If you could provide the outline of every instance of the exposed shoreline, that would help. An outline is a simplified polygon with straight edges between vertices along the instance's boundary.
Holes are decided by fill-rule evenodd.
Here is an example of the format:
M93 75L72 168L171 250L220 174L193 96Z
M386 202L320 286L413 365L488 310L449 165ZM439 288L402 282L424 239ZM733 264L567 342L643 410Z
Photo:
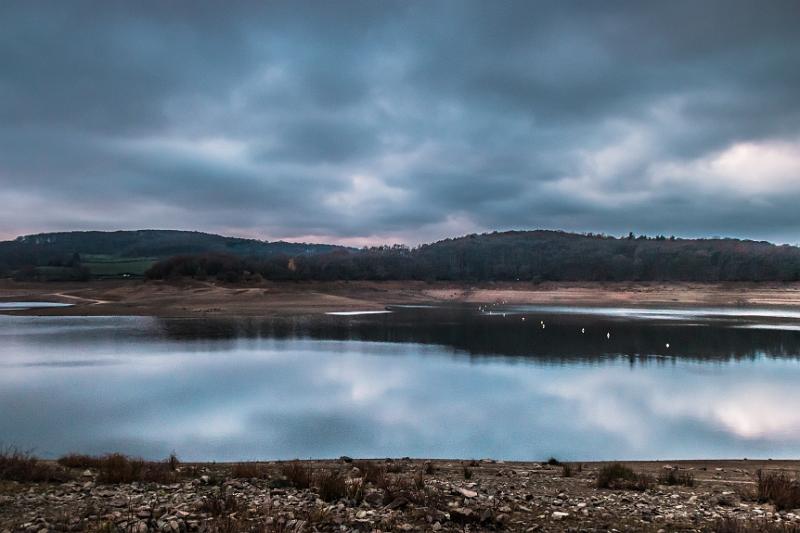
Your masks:
M103 466L76 464L69 471L72 478L60 483L0 482L0 531L154 531L176 533L187 531L555 531L659 531L719 531L723 524L749 528L735 531L795 531L779 527L800 525L800 516L789 509L777 509L774 503L757 500L757 472L792 472L800 468L800 461L727 460L711 461L648 461L624 463L647 480L644 490L629 487L597 488L602 468L610 463L569 463L568 477L564 465L530 462L381 459L365 461L346 459L318 461L241 463L185 463L172 470L162 463L166 480L109 481ZM327 495L321 484L333 473L342 486ZM292 465L311 481L307 488L292 473ZM670 485L668 474L673 474L684 482Z
M266 282L256 285L234 285L211 282L190 281L170 282L132 280L126 281L97 281L82 283L24 283L0 279L0 301L48 301L74 304L70 307L10 311L14 314L54 316L128 315L173 317L310 315L336 311L372 311L399 304L487 304L491 303L557 305L672 307L800 307L800 283L729 283L711 284L689 283L507 283L473 284L438 282Z

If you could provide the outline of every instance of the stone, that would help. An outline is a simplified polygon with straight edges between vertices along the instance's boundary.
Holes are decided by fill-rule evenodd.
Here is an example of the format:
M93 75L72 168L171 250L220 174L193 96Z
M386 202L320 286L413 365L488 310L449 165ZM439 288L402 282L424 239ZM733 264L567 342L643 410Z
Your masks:
M460 487L455 490L466 498L476 498L478 495L478 493L474 491Z

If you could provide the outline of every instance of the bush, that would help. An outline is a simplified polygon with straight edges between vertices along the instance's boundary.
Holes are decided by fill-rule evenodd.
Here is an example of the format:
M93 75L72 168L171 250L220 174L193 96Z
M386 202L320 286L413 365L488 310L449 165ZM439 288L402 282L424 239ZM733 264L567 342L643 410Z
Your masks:
M299 489L306 489L310 487L312 483L313 474L313 470L310 465L306 466L298 461L293 461L282 466L281 471L283 475L292 486Z
M25 452L12 447L0 449L0 479L4 480L22 482L62 482L70 480L72 476L65 470L41 461L29 452Z
M67 468L84 469L90 468L99 469L102 463L102 458L86 455L73 453L61 457L56 461L61 465Z
M760 469L757 473L757 499L761 502L769 502L773 503L778 511L783 510L788 510L800 508L800 485L796 480L792 480L788 474L780 472L765 472Z
M547 465L554 466L560 466L561 464L561 462L557 459L554 457L550 457L546 462Z
M267 469L256 463L249 462L245 463L238 463L233 466L231 474L233 478L258 479L266 479L268 475Z
M463 468L463 475L465 480L469 480L473 477L473 472L469 467L465 466Z
M597 487L601 488L644 491L652 485L652 478L645 474L636 473L630 468L620 463L612 463L602 467L598 473L597 483Z
M573 473L572 468L570 464L565 463L562 467L562 477L572 477Z
M380 485L386 475L386 468L372 461L358 461L353 464L361 471L361 476L365 481L376 485Z
M130 458L122 454L114 453L102 458L99 467L98 481L102 483L114 484L138 482L171 483L177 481L177 474L171 469L169 461L161 462L147 462L138 458Z
M320 498L325 501L332 502L348 497L347 483L345 479L338 471L330 470L325 470L317 476L316 487Z
M663 485L668 485L672 486L677 485L681 485L693 488L695 480L693 474L689 472L681 472L674 470L670 470L661 474L658 479L658 482Z

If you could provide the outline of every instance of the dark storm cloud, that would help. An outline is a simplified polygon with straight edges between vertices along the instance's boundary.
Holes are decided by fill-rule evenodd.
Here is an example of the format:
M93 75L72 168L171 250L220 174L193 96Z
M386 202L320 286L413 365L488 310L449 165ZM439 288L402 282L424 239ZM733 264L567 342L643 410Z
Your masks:
M553 227L584 231L724 234L796 242L800 221L795 215L800 196L800 10L797 2L659 2L441 2L234 3L188 2L5 2L0 9L0 235L49 230L177 227L277 238L310 238L356 242L388 240L419 241L486 229Z

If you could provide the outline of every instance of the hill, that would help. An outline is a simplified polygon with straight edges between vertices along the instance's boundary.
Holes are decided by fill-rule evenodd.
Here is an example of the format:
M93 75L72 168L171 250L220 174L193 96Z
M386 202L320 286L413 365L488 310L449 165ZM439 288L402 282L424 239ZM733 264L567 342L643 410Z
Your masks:
M344 250L291 258L275 257L258 260L233 259L226 261L195 256L174 258L154 265L148 274L154 278L218 276L227 279L240 279L250 272L269 279L360 280L543 281L800 281L800 248L738 239L688 239L636 236L620 237L538 230L499 232L443 240L411 249L401 246L385 246L356 251Z
M163 230L109 231L87 231L47 233L22 236L12 241L0 242L0 273L14 273L20 277L47 279L82 279L88 277L140 276L157 261L178 255L193 254L221 254L242 257L265 258L276 256L301 256L332 252L345 249L334 245L260 241L191 231Z

